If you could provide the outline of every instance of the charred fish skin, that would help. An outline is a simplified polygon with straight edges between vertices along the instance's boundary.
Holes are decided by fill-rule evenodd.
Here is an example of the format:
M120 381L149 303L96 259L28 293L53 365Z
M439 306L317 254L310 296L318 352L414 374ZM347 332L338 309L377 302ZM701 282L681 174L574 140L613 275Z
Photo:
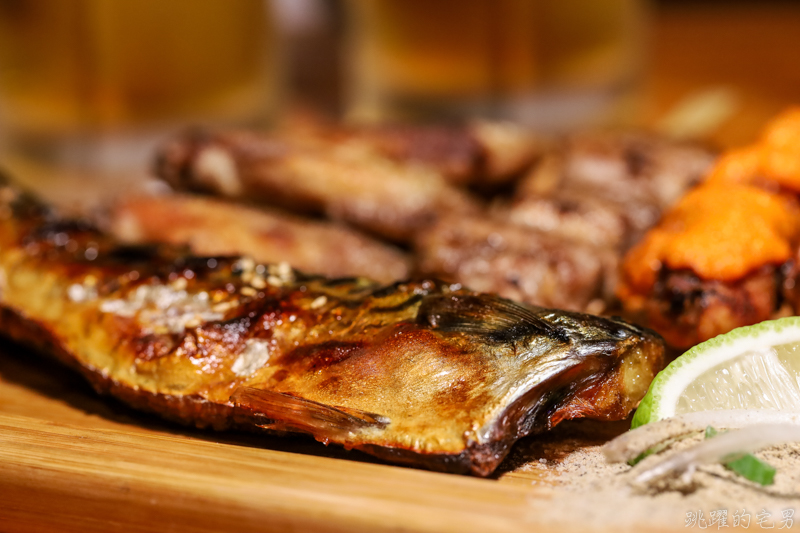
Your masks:
M519 437L545 430L566 419L586 416L602 419L623 419L643 396L650 380L663 364L663 345L655 334L619 321L533 307L431 280L401 282L385 287L361 278L330 279L304 275L285 264L261 265L248 258L195 257L173 247L122 247L90 226L61 221L8 185L0 188L0 331L16 339L36 345L81 371L99 391L109 393L134 406L186 424L222 429L231 427L311 434L318 441L359 449L389 460L442 471L489 475Z

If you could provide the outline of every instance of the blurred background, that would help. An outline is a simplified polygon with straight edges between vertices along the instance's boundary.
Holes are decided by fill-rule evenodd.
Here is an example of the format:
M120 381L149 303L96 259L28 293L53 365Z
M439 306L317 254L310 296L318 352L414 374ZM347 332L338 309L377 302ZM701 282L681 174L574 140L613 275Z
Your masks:
M795 41L800 32L800 3L772 1L522 0L178 0L163 3L156 0L0 0L0 165L24 179L43 180L92 176L134 177L146 173L153 147L174 131L193 125L271 127L297 115L317 115L350 122L456 122L479 117L515 121L543 132L556 133L589 127L637 126L722 147L749 142L765 120L786 105L800 101L800 62Z
M550 123L550 127L624 124L650 128L681 126L681 116L694 115L696 122L673 134L698 137L716 147L728 147L750 142L767 119L800 97L800 57L793 52L800 25L800 3L792 0L682 0L640 1L612 0L566 2L525 0L515 3L493 2L497 22L511 27L529 40L519 45L521 52L507 70L515 73L516 79L505 82L502 65L484 77L483 95L512 101L520 93L531 95L575 94L576 88L608 97L590 111L565 112L566 124ZM401 16L421 18L419 32L429 31L446 43L452 43L456 55L465 48L466 14L452 15L456 10L449 1L425 2L441 6L432 29L426 26L433 12L413 7L420 1L354 1L347 4L326 0L286 0L298 10L290 26L289 64L291 93L296 102L304 102L335 116L366 120L381 119L376 100L385 99L384 113L394 104L379 83L391 86L393 79L381 69L369 46L388 48L392 29L378 26L395 23L402 49L402 30L414 26ZM429 71L441 72L440 78L456 79L457 56L418 73L418 84L433 84ZM409 56L428 61L432 47L408 45ZM497 113L500 106L485 105L470 112ZM458 95L439 96L431 85L429 94L444 101L458 100ZM476 65L475 52L462 52L462 61ZM536 121L536 117L510 113L511 119ZM490 40L483 48L497 52L498 42ZM408 6L404 13L390 12L398 5ZM347 18L348 13L362 16L355 24ZM515 43L507 36L504 45L513 48ZM391 56L382 68L391 69ZM373 4L372 10L365 10L361 4ZM353 43L367 43L360 51Z

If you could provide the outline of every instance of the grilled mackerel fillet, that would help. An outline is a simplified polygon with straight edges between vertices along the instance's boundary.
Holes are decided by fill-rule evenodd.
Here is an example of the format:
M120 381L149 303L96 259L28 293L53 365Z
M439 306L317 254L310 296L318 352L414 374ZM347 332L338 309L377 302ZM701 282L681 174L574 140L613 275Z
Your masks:
M17 340L40 347L81 372L98 391L116 396L131 405L180 422L219 429L234 427L309 434L320 441L358 449L391 461L445 471L489 475L519 437L548 429L566 419L585 417L610 420L624 418L644 394L652 377L662 366L662 342L655 334L620 321L521 305L496 297L429 280L381 286L364 279L329 279L304 275L285 265L261 265L248 258L199 258L169 247L124 248L87 225L61 220L11 187L0 187L0 331Z

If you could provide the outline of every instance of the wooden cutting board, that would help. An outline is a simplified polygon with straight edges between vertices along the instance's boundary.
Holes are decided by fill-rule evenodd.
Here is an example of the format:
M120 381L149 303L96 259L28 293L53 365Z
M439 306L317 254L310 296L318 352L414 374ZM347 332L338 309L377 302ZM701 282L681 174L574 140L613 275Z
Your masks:
M281 438L250 434L201 432L170 424L132 410L111 399L98 397L81 379L56 364L15 345L0 342L0 532L71 531L79 532L110 531L325 531L514 532L583 531L579 501L568 517L540 519L558 495L552 487L556 474L538 461L544 456L550 465L577 447L600 442L621 431L622 425L596 425L543 438L522 440L493 479L479 479L387 465L358 452L325 446L304 438ZM632 523L630 531L641 530Z

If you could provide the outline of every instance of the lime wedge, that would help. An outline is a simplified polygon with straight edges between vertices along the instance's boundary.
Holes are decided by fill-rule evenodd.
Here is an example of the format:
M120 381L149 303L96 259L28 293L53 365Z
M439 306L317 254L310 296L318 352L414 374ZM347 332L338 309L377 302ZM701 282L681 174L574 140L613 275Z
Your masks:
M658 420L690 412L713 410L754 409L800 412L800 317L788 317L736 329L700 344L680 356L656 376L633 418L633 428Z

